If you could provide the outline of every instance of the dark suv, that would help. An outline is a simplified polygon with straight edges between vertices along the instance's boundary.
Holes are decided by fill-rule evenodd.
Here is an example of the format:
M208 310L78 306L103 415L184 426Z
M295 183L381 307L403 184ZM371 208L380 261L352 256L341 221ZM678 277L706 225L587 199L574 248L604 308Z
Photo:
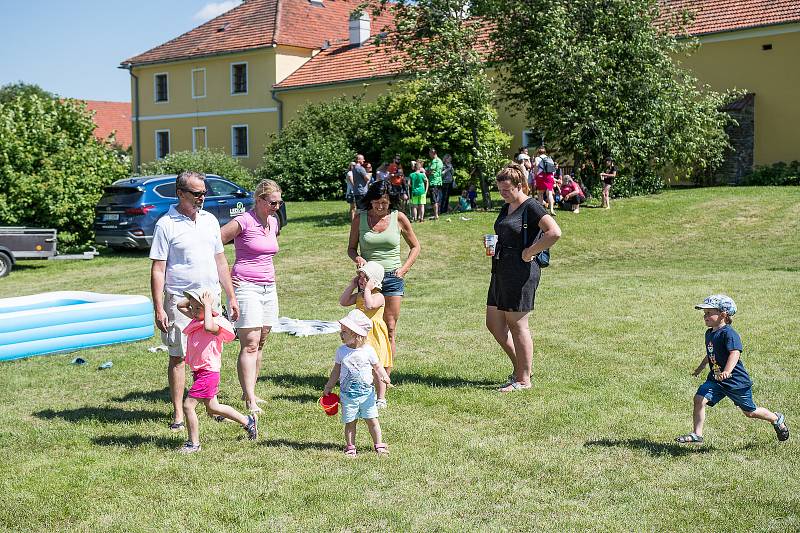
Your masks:
M130 249L150 249L156 222L169 210L170 206L177 204L176 183L176 175L162 175L160 176L145 176L119 180L104 189L104 193L95 209L95 217L94 226L96 243L108 246L115 250ZM215 175L208 174L205 179L208 195L205 199L203 209L215 215L221 226L253 207L254 199L252 193L232 182ZM283 206L278 215L281 228L286 222L285 210Z

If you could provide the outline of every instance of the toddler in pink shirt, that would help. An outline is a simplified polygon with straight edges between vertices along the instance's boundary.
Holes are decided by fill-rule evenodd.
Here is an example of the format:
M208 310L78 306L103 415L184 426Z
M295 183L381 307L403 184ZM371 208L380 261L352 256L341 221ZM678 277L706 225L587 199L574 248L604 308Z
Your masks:
M179 450L182 454L200 451L199 432L199 422L195 410L198 403L202 402L210 416L220 416L238 422L246 431L250 440L256 440L258 435L256 415L245 416L228 405L218 403L216 396L219 389L221 362L223 343L231 341L236 337L230 322L213 311L214 298L208 290L201 293L195 290L184 291L186 299L177 304L178 310L192 320L183 331L187 336L186 363L192 370L194 381L184 402L184 413L189 434L189 438Z

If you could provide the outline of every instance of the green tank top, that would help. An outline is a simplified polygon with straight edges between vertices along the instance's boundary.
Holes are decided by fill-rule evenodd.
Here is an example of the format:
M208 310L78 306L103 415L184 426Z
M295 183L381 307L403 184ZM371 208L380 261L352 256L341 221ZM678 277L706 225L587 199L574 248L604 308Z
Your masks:
M400 242L401 234L398 221L398 210L390 213L390 221L388 226L383 232L374 232L368 227L367 212L360 212L359 239L360 254L365 260L379 262L386 272L394 271L401 266L400 251Z

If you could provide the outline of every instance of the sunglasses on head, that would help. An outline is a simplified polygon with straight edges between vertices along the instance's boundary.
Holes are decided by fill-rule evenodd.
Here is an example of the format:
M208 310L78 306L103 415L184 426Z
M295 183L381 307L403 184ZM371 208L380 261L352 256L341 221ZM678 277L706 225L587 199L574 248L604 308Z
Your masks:
M196 198L209 195L208 194L208 190L199 191L195 191L188 189L184 188L180 188L180 190L191 194Z

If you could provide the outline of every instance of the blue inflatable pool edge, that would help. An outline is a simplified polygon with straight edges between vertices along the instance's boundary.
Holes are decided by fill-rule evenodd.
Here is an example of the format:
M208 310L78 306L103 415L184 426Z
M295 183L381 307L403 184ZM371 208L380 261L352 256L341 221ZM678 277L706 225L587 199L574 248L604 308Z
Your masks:
M147 339L154 335L151 301L146 296L106 294L80 291L58 291L19 297L0 299L0 361L22 358Z

